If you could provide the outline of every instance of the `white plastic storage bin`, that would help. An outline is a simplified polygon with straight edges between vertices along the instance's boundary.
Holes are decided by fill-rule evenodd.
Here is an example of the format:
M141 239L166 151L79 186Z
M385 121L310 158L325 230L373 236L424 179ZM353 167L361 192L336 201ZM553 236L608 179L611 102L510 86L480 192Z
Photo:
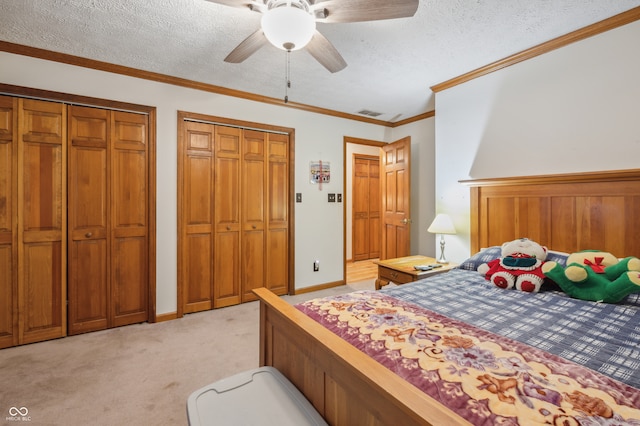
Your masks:
M247 371L216 382L194 392L189 397L187 403L187 413L190 426L218 425L223 426L240 426L275 425L281 426L328 425L305 397L276 369L272 367L262 367L257 369Z

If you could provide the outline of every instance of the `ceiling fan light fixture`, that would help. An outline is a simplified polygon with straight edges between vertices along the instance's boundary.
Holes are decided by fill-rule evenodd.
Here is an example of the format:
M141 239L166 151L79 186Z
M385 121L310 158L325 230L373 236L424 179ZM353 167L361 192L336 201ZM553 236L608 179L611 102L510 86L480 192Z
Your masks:
M269 42L279 49L292 51L301 49L307 45L315 33L316 25L314 16L308 12L300 8L287 4L282 6L273 8L266 11L263 15L261 21L261 25L265 36Z

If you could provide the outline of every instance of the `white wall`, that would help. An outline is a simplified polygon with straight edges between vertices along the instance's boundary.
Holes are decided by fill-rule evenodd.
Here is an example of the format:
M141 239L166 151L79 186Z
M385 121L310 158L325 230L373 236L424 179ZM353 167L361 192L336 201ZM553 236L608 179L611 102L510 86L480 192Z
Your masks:
M271 105L79 67L0 52L0 82L7 84L153 106L157 109L157 314L176 312L177 255L177 111L181 110L272 125L295 128L295 192L303 193L303 203L295 203L295 281L297 289L343 280L343 209L341 203L327 203L328 192L341 193L343 189L343 137L348 136L372 140L391 141L391 132L386 127ZM312 159L331 162L331 183L325 184L322 191L309 182L309 163ZM312 272L312 264L315 259L320 259L320 272Z
M457 182L462 179L515 176L638 168L640 163L640 48L640 21L627 25L573 44L441 92L436 94L436 209L450 213L460 234L447 237L447 253L450 260L459 261L469 256L469 189Z

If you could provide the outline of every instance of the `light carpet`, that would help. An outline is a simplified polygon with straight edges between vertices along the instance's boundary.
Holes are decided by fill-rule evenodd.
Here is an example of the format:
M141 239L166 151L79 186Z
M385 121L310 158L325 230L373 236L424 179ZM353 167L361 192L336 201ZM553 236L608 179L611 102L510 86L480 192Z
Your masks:
M251 302L235 306L187 315L180 319L154 324L144 323L0 350L0 424L61 425L187 425L186 404L188 396L198 389L223 378L259 366L258 343L259 302ZM282 297L290 303L296 303L313 298L362 289L374 289L374 279L320 291ZM12 407L29 410L24 422L9 413Z

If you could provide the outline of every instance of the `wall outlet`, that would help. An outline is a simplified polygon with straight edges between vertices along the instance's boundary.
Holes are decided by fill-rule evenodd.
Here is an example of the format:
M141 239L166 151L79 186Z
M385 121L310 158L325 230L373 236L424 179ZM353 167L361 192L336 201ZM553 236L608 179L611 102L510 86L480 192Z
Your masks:
M334 193L329 193L328 196L328 202L335 202L336 200L336 194Z
M313 264L313 271L315 272L319 271L319 260L315 260Z

